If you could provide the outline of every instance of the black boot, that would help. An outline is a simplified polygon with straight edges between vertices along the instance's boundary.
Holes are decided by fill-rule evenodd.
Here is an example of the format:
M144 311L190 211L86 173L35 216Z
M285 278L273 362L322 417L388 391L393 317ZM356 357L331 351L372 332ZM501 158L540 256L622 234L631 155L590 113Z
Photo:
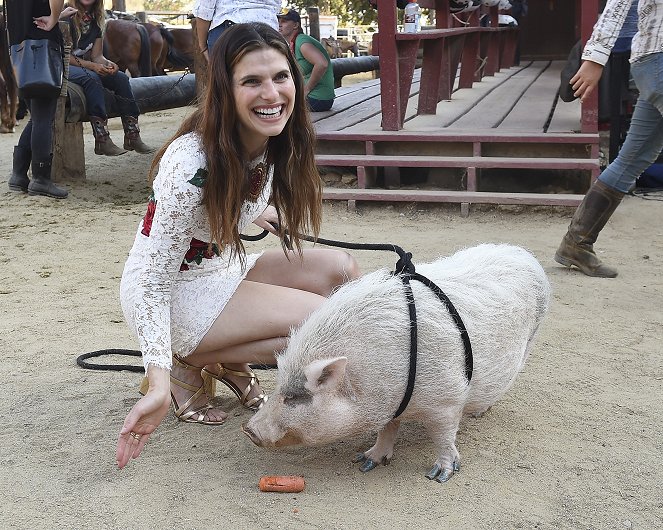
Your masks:
M33 161L32 168L32 179L28 187L28 194L32 196L46 196L61 199L68 197L68 191L58 187L51 181L51 165L52 155L50 161L37 163Z
M116 156L126 153L127 151L118 147L111 139L107 126L107 119L91 116L90 120L95 140L95 154L99 155Z
M123 147L127 150L134 150L139 153L146 154L154 152L154 149L146 145L142 140L140 136L140 130L138 126L138 119L132 116L122 116L122 121L125 134Z
M566 233L554 257L555 261L567 267L575 266L586 275L596 277L616 277L618 273L616 269L603 264L593 251L593 245L596 241L599 234L623 198L625 194L616 190L597 180L587 193L582 203L577 209Z
M8 183L9 189L12 191L27 193L30 181L27 175L31 160L31 149L18 145L14 147L13 158L13 164L12 173Z

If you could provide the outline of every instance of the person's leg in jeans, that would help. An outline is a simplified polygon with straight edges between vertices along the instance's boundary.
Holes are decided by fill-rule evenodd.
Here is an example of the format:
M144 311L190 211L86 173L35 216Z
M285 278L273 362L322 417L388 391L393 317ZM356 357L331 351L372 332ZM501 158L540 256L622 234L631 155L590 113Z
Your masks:
M312 112L318 112L330 110L333 104L334 100L320 100L312 98L307 95L307 100L309 107Z
M118 71L115 74L101 77L101 81L104 87L114 93L117 99L124 131L124 142L123 147L127 150L134 150L139 153L151 153L155 150L145 144L140 137L140 130L138 126L138 118L140 111L133 94L128 76L123 72Z
M625 141L617 157L599 177L587 193L582 203L576 211L566 234L555 255L555 261L569 267L573 265L589 276L608 277L617 277L617 270L602 263L594 253L593 246L600 232L616 209L623 197L631 188L642 172L657 159L663 147L663 53L655 53L632 64L631 70L640 94Z
M69 81L81 86L85 94L87 105L87 110L95 140L95 153L101 155L116 156L127 152L115 145L111 139L107 126L107 115L104 92L104 87L101 78L96 72L70 64L69 71Z
M228 21L224 21L221 25L217 26L209 31L208 34L207 39L208 53L211 54L213 46L227 28L233 24Z

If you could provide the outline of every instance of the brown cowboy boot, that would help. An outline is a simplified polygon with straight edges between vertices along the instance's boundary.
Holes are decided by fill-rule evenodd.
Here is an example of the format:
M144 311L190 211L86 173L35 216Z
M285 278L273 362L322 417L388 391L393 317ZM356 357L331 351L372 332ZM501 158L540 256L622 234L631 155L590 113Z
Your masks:
M594 252L593 245L596 241L599 234L621 201L625 194L616 190L597 180L591 187L580 206L576 210L568 229L554 257L555 261L567 267L575 266L588 276L613 278L618 275L617 269L604 265Z
M134 150L139 153L146 154L154 152L154 149L145 144L140 137L140 130L138 126L138 119L132 116L123 116L122 121L125 133L123 147L127 150Z
M114 144L110 137L110 134L107 127L107 119L103 119L99 117L90 116L90 120L95 140L95 155L117 156L126 153L126 150L120 148Z

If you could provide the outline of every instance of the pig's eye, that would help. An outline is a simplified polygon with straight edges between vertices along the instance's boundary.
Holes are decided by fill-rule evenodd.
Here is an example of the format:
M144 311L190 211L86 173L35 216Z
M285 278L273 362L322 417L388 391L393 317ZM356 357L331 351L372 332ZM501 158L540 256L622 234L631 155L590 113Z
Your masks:
M312 402L312 395L308 393L304 393L302 394L285 394L283 398L284 404L288 406L295 406L304 404Z

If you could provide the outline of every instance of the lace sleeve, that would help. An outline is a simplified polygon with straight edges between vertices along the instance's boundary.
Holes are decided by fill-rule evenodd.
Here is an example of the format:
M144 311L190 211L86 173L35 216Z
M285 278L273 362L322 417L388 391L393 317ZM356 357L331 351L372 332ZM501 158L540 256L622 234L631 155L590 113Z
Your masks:
M135 321L145 368L152 365L170 369L172 364L170 325L171 289L185 254L189 248L195 230L204 218L204 209L201 203L203 189L191 183L198 170L205 167L205 159L195 136L187 135L174 141L164 154L154 184L154 197L156 208L148 236L139 233L138 237L148 237L144 257L146 271L140 278L137 285L139 303L136 308Z

